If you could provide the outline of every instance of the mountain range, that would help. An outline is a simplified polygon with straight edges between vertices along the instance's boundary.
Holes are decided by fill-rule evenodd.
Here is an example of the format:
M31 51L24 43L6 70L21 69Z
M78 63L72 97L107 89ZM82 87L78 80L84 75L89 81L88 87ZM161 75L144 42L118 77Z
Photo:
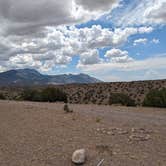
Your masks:
M76 74L78 75L72 74L54 75L46 75L42 74L37 71L33 69L19 69L17 70L11 70L4 72L0 73L0 86L23 86L40 85L59 84L63 84L82 83L94 83L101 82L101 81L95 78L85 74Z

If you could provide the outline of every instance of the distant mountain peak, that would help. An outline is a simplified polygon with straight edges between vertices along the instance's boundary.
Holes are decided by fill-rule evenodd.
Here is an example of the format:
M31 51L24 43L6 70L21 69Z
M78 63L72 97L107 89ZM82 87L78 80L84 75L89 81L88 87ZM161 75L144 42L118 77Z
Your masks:
M25 86L38 85L57 84L64 84L81 83L94 83L101 82L101 81L95 78L83 73L77 74L71 74L53 75L44 75L38 72L37 70L33 69L26 68L24 69L17 69L11 70L1 73L0 74L0 86L8 86L12 85L17 86Z
M14 70L18 72L23 72L36 73L40 74L37 70L29 68L23 68L25 69L20 69Z

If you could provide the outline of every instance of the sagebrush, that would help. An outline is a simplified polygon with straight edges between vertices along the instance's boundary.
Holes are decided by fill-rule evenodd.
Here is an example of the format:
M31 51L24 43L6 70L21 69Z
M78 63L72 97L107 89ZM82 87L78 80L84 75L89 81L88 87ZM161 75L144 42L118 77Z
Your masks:
M41 90L30 89L24 90L21 96L21 99L24 100L32 101L47 102L53 102L60 101L67 102L67 97L66 93L65 93L61 90L56 88L50 87L46 87L48 88L45 88Z
M166 106L166 88L163 88L159 90L155 89L157 90L151 90L146 96L143 103L143 106L159 107L161 107L165 108Z
M110 94L109 103L110 105L115 104L120 104L126 106L135 106L136 105L134 100L129 97L128 95L121 93L112 93Z
M5 100L5 98L4 94L0 93L0 100Z

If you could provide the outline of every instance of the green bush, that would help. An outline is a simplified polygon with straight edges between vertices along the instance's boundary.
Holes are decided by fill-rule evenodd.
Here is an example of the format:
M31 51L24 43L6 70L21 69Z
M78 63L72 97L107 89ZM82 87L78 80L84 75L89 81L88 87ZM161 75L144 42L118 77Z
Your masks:
M50 87L49 87L45 89L41 92L42 101L47 101L51 102L60 101L67 102L67 96L62 90Z
M59 89L54 88L50 87L46 88L42 90L38 90L28 89L23 92L21 96L22 101L23 100L32 101L47 102L53 102L60 101L67 102L67 97L66 93L65 93Z
M166 88L164 88L160 90L151 90L146 96L143 103L143 106L147 106L158 107L166 107Z
M128 95L121 93L112 93L110 94L109 103L110 105L115 104L119 104L127 106L135 106L136 105L134 100L129 97Z
M41 92L37 90L28 89L26 90L22 93L21 98L22 100L33 101L42 101L42 99Z
M5 96L1 93L0 94L0 100L5 100Z

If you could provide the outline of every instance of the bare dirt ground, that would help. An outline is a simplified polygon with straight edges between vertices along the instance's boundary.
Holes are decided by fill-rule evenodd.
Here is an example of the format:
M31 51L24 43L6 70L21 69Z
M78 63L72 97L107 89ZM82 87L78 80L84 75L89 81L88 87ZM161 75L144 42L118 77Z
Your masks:
M59 103L52 104L48 103L16 102L12 101L0 101L0 166L72 166L71 157L74 150L81 148L85 148L87 152L87 160L85 164L87 166L97 166L100 160L104 159L102 166L166 166L166 109L150 108L135 108L89 105L69 105L74 111L74 113L65 114L63 110L63 104Z

